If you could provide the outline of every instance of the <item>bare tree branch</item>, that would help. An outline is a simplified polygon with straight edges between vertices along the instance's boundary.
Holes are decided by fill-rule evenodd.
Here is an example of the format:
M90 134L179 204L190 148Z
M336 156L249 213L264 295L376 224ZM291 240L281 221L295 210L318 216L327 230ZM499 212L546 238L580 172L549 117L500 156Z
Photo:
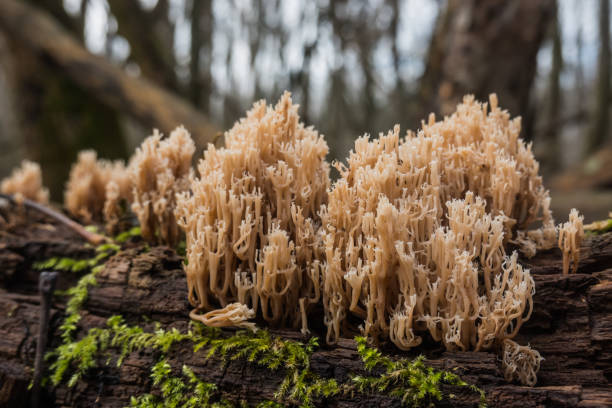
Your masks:
M65 72L73 81L112 108L125 113L147 126L154 126L167 133L181 123L191 131L197 143L201 146L213 141L217 131L207 118L182 99L142 78L133 78L103 58L91 54L64 29L57 24L49 15L23 2L12 0L1 0L0 5L0 29L5 31L15 41L48 58Z

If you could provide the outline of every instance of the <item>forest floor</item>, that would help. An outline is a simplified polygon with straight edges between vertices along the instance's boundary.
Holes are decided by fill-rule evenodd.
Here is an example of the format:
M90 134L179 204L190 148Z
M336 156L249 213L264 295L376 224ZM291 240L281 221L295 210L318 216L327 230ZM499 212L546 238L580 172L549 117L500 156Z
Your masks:
M447 352L429 341L413 353L400 353L387 345L381 348L394 357L414 357L419 353L425 354L428 366L451 371L484 390L489 407L610 407L612 401L612 233L588 237L584 240L578 274L561 275L561 254L557 249L539 253L534 259L522 261L531 271L536 283L533 314L515 340L521 344L529 344L544 356L535 388L506 383L498 356L492 352ZM0 225L0 406L24 406L28 398L27 389L32 377L39 321L40 298L37 291L39 271L32 265L53 257L89 259L97 252L66 228L27 210L19 214L5 214L5 219ZM76 337L80 338L92 328L105 327L108 317L120 314L126 323L153 330L155 321L165 331L175 328L185 334L189 325L186 281L182 267L182 258L172 249L160 246L149 248L136 237L121 245L121 250L110 256L98 273L80 313ZM43 406L110 407L129 406L131 397L149 393L157 394L150 373L160 353L151 349L130 352L120 367L107 362L115 361L121 350L109 350L108 355L97 358L96 368L90 370L70 388L63 382L56 387L47 386L43 391ZM173 372L180 372L180 367L187 364L202 381L215 384L220 395L234 402L243 401L250 405L273 399L285 375L283 367L274 370L250 363L241 357L224 365L218 355L206 359L206 353L195 352L190 344L178 341L164 355ZM334 347L325 346L323 340L310 356L310 370L318 378L346 383L352 375L366 375L354 339L343 339ZM402 406L400 399L374 392L351 392L317 399L313 405L335 407ZM444 398L434 403L439 406L476 406L479 400L478 394L464 387L443 385ZM66 310L65 297L56 296L51 311L48 351L61 344L60 327ZM65 290L75 285L86 272L62 271L59 276L56 290ZM292 340L307 341L298 331L270 330L273 335ZM313 326L313 334L323 339L322 327ZM223 330L221 336L233 336L235 331Z

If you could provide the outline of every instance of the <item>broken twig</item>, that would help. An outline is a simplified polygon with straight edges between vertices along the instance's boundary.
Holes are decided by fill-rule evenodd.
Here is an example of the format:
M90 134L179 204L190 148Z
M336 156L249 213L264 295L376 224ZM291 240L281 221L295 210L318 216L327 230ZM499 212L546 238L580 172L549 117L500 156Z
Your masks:
M42 272L39 276L39 291L41 300L40 305L40 314L39 331L36 350L34 373L30 404L30 408L38 408L40 399L40 387L42 378L44 371L44 356L48 334L49 318L52 301L52 297L55 286L57 276L57 272Z
M88 231L83 226L64 215L46 206L28 199L24 198L18 201L12 195L6 194L0 194L0 197L5 199L16 205L22 204L29 208L33 209L42 213L65 225L93 245L98 245L108 240L105 236Z

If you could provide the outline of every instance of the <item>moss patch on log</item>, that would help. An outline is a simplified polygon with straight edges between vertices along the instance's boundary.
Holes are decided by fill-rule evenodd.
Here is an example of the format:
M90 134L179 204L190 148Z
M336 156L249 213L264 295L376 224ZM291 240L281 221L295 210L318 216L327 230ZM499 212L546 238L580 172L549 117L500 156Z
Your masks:
M399 398L404 405L421 406L444 399L440 386L444 384L467 387L481 396L481 406L485 405L484 392L477 387L466 383L452 372L436 370L426 365L423 357L393 360L374 348L367 346L365 337L356 338L359 354L368 373L376 372L380 375L353 375L344 383L339 383L334 379L322 378L310 369L310 356L319 347L318 338L312 337L305 343L272 335L266 330L236 332L232 334L193 321L186 333L174 328L166 329L154 322L151 332L137 325L128 325L122 316L116 315L107 319L105 327L92 328L79 339L74 338L81 315L81 310L87 300L89 288L96 284L96 275L103 267L103 263L120 250L118 244L104 244L96 248L96 255L90 259L54 258L36 265L41 269L58 268L76 273L89 267L90 272L82 277L75 286L65 292L68 297L66 315L59 329L63 342L46 356L50 361L50 383L55 386L65 383L72 388L103 360L107 365L114 363L118 368L131 353L146 350L157 352L157 362L151 369L152 386L160 391L155 394L145 394L131 398L131 405L137 407L191 406L228 407L234 404L222 396L215 384L201 381L188 366L182 366L179 376L175 375L165 356L171 348L181 342L190 342L194 353L202 353L204 359L218 358L224 365L238 359L273 371L284 370L285 375L274 396L275 401L264 401L257 407L275 407L285 403L312 408L315 401L329 397L359 393L379 393ZM140 231L134 230L117 238L115 242L123 242ZM241 407L246 402L238 402Z

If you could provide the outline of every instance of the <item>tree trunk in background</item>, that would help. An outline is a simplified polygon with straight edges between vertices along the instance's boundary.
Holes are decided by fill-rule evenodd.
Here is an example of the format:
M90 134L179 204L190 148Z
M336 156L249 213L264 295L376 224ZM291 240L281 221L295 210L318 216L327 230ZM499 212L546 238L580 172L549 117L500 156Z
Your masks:
M563 61L561 31L559 23L559 12L557 8L551 27L551 38L553 46L552 53L552 65L549 80L548 106L546 122L546 126L542 142L536 141L542 148L542 164L546 172L552 172L556 170L560 167L561 163L559 159L560 150L559 145L561 141L558 134L560 126L560 114L562 105L560 83L560 76L563 69Z
M191 9L191 39L190 82L189 97L192 103L206 114L210 113L210 98L212 90L212 80L210 67L211 63L213 23L212 8L212 2L208 1L204 1L192 0Z
M9 174L12 168L18 165L20 160L24 155L26 147L21 134L21 130L18 124L18 116L17 107L15 103L17 90L15 86L15 62L6 37L0 32L0 179Z
M529 121L527 116L530 91L536 70L536 57L554 14L556 0L449 0L445 10L441 12L437 26L432 37L425 70L420 87L426 114L430 111L446 115L454 111L457 104L466 93L474 94L477 98L486 100L491 92L497 93L502 107L509 110L512 115L523 115L524 121Z
M46 138L48 142L36 140L31 144L47 150L39 150L41 157L53 160L65 170L74 158L65 152L64 146L75 148L80 143L92 148L98 148L101 156L116 157L118 154L106 154L111 149L124 149L121 155L126 155L117 120L117 112L126 113L146 126L157 127L166 134L182 123L191 131L196 144L202 146L214 139L217 130L208 119L179 97L141 78L131 78L122 70L105 59L91 54L47 14L20 1L2 0L0 4L0 29L8 33L15 44L14 52L30 56L31 60L24 59L23 69L19 74L24 75L24 85L32 87L30 106L24 106L24 124L32 127L34 136ZM67 175L65 171L54 183L57 199ZM81 136L65 144L64 137L76 134Z
M609 123L608 112L610 93L610 59L611 55L610 48L610 5L609 0L600 0L599 21L599 33L600 41L598 65L598 76L596 86L596 103L586 148L586 154L592 153L605 142L608 136L609 128Z
M50 190L54 201L63 202L62 192L72 163L76 158L78 151L84 149L96 149L99 156L114 159L127 157L127 150L116 112L98 101L68 78L62 70L45 58L16 42L12 46L12 52L17 70L15 74L16 104L19 115L19 123L26 145L25 156L40 163L43 170L43 182Z
M150 12L143 10L138 1L109 0L110 10L117 20L119 34L125 37L130 46L130 55L129 60L138 64L144 77L170 90L177 90L178 85L176 75L174 70L175 64L173 52L172 38L173 28L168 21L168 8L167 1L159 1L155 8Z
M189 98L194 106L200 106L202 101L202 82L200 74L201 65L200 64L200 52L202 45L201 26L200 28L203 2L192 0L191 5L191 33L190 56L190 81Z

